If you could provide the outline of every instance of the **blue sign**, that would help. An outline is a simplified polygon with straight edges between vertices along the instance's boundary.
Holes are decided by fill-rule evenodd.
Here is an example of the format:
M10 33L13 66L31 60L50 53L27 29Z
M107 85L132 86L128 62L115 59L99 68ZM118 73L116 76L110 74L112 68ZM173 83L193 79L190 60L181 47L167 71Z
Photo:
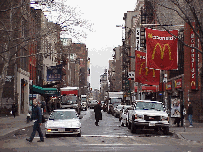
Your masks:
M62 75L62 64L60 64L60 65L48 67L47 70L47 81L61 81Z

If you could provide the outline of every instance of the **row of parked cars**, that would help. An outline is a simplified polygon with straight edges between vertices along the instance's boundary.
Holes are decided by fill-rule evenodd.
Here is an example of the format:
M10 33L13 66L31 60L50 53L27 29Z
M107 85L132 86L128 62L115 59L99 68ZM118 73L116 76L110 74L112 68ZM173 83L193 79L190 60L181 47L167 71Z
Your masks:
M119 119L120 123L121 121L121 126L125 126L129 128L127 129L130 129L132 133L136 133L137 130L148 129L153 129L156 131L161 131L165 134L168 134L169 132L169 118L167 113L162 103L162 102L157 101L143 100L137 100L131 105L124 105L120 104L114 107L114 109L112 113L112 115Z

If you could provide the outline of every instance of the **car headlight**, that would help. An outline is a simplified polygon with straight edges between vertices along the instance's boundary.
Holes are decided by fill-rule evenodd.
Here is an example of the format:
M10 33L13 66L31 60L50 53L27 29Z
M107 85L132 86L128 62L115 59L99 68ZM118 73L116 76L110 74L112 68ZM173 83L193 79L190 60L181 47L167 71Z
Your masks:
M135 119L144 119L144 115L135 114Z
M162 116L162 121L169 121L169 117L167 116Z

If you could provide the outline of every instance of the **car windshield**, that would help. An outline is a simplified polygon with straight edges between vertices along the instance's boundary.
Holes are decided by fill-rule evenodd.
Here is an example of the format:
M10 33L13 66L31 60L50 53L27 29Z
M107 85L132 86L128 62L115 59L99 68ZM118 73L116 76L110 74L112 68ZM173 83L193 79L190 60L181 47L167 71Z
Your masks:
M115 103L121 103L121 99L117 98L111 98L110 103L114 104Z
M97 100L92 100L91 103L97 103Z
M77 96L63 96L62 99L62 105L63 103L66 104L76 104L77 102Z
M128 107L128 110L132 110L134 108L130 106L125 106L124 109L126 110Z
M120 105L116 107L118 110L121 110L124 106L125 105Z
M50 115L49 119L52 120L58 120L61 119L59 120L70 119L77 119L78 117L77 113L74 111L55 111Z
M151 110L164 111L163 106L161 103L153 102L138 102L136 106L136 110Z
M86 98L81 98L82 103L83 102L86 102Z

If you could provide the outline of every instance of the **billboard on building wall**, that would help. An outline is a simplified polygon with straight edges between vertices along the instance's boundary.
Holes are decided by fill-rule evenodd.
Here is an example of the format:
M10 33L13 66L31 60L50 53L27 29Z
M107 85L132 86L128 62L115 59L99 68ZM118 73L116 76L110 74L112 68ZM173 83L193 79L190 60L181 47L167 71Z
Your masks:
M178 98L171 98L171 117L180 117L180 99Z
M177 45L178 39L173 36L173 35L178 36L178 30L169 31L171 32L171 34L166 31L153 30L151 29L146 28L145 30L146 38L147 57L147 67L157 69L165 70L169 70L178 69L177 62L178 62L177 55L178 57L177 49Z
M60 64L60 65L48 67L47 70L47 81L61 81L62 75L62 64Z

